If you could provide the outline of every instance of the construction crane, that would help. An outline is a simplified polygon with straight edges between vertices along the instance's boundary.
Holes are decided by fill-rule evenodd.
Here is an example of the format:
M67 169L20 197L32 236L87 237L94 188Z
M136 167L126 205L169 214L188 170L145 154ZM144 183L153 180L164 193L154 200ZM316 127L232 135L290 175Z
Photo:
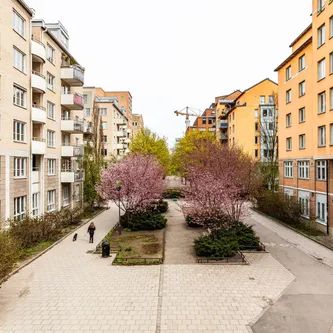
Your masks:
M201 110L192 108L187 106L179 111L177 110L173 112L177 115L175 116L185 116L185 118L186 130L190 125L190 117L198 117L202 114L201 113L197 113L192 110L202 111ZM191 110L193 112L188 112Z

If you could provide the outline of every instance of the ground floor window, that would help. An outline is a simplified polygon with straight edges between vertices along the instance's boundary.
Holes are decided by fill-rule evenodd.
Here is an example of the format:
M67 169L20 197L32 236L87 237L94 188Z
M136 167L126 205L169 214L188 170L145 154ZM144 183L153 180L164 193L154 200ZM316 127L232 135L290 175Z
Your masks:
M14 198L14 219L17 220L23 220L26 214L26 207L27 197L25 196L22 196Z
M302 216L309 218L310 214L310 194L309 192L299 191L298 198L299 196L299 204L300 202Z
M70 203L70 190L69 186L64 186L62 190L63 202L63 206L68 206Z
M316 200L316 212L317 222L327 225L327 200L326 195L318 194L317 193Z
M32 215L34 216L38 216L39 214L39 195L40 197L39 193L34 193L32 196Z
M55 209L56 194L56 190L51 190L47 192L47 210L48 212L56 210Z

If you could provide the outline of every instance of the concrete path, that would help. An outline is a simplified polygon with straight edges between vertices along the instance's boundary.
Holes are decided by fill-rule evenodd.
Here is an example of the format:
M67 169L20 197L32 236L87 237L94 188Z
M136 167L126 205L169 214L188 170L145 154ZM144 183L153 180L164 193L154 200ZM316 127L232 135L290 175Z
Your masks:
M254 211L248 219L248 223L252 224L274 258L284 265L296 278L290 285L280 299L271 307L266 312L252 327L253 331L257 333L330 333L333 323L333 252L320 245L269 219L255 212Z

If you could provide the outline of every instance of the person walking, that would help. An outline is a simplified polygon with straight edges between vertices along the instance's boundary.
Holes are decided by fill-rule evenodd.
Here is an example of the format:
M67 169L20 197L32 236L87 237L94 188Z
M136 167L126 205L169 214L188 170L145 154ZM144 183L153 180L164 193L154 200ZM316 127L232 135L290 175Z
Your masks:
M89 243L93 243L94 235L96 228L93 222L91 222L88 228L88 229L87 233L88 232L90 237L89 238Z

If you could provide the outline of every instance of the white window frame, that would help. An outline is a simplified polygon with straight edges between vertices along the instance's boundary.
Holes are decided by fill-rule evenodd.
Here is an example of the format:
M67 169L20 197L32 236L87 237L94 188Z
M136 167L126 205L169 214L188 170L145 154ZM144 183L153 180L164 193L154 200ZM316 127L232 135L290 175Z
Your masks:
M55 120L55 104L49 101L47 101L47 117L52 120Z
M47 162L47 171L48 176L52 176L56 175L56 159L48 159Z
M286 127L288 128L292 126L292 117L291 113L288 113L286 116Z
M52 91L54 91L55 80L55 76L48 72L47 73L47 88Z
M16 47L14 45L13 50L13 66L18 70L24 73L26 72L26 57L25 53L24 53Z
M324 10L325 6L325 0L317 0L317 10L318 14L322 12Z
M293 161L284 161L284 177L287 178L293 178Z
M13 30L19 34L20 36L24 38L25 36L25 26L26 22L25 20L17 11L13 10Z
M318 81L323 80L326 76L326 58L324 58L319 61L318 61L317 65L317 69Z
M32 216L36 217L37 216L39 215L40 197L40 193L38 192L32 194Z
M306 118L306 113L305 115L306 110L305 107L303 107L299 109L299 123L301 123L305 122Z
M16 85L14 85L13 88L13 104L17 106L25 108L26 106L26 90Z
M320 26L317 30L317 42L318 40L317 47L319 48L323 45L325 44L326 40L326 25L324 24Z
M333 123L331 123L330 126L330 145L333 145Z
M14 213L13 215L14 219L20 221L24 219L26 215L26 211L27 197L25 196L21 196L19 197L15 197L14 200Z
M286 104L287 104L291 103L292 99L292 90L290 89L286 91Z
M330 29L329 38L332 38L333 36L333 16L331 16L329 20L329 25Z
M55 211L56 207L56 189L47 191L47 211L50 212Z
M301 179L309 179L310 171L310 162L308 161L298 161L298 178Z
M316 221L321 224L326 225L327 225L327 199L326 195L320 194L316 194Z
M326 127L324 124L323 126L319 126L318 129L318 147L325 147L326 145Z
M55 131L49 130L47 130L47 146L51 148L54 148L56 144L55 141L56 141L55 138Z
M286 81L289 81L291 79L292 75L292 70L291 65L287 67L285 73Z
M299 148L300 150L304 150L306 147L306 138L305 134L300 134L299 137Z
M327 161L325 160L317 160L316 163L316 179L320 181L326 181L327 177Z
M13 140L16 142L26 143L26 123L21 121L15 120L13 122Z
M65 207L70 205L70 188L67 186L63 186L62 191L62 206Z
M47 44L46 51L47 56L47 60L53 64L54 64L55 58L55 49L49 44Z
M27 176L27 158L25 157L14 157L13 161L14 165L14 178L26 178Z
M306 93L305 80L299 83L299 97L303 97L305 94Z
M330 109L332 112L333 108L333 87L331 88L330 89L330 94L329 92L330 98L329 96L330 100Z
M306 67L306 61L305 54L304 54L300 57L299 58L298 62L299 68L299 72L303 71Z
M318 114L321 114L326 112L326 91L319 93L318 96Z
M301 208L301 213L303 217L308 218L310 217L310 192L300 191L298 193L298 197Z
M89 108L85 108L84 115L86 117L90 117L91 115L91 109Z
M286 149L287 151L291 151L292 149L292 139L293 138L290 137L286 138Z

